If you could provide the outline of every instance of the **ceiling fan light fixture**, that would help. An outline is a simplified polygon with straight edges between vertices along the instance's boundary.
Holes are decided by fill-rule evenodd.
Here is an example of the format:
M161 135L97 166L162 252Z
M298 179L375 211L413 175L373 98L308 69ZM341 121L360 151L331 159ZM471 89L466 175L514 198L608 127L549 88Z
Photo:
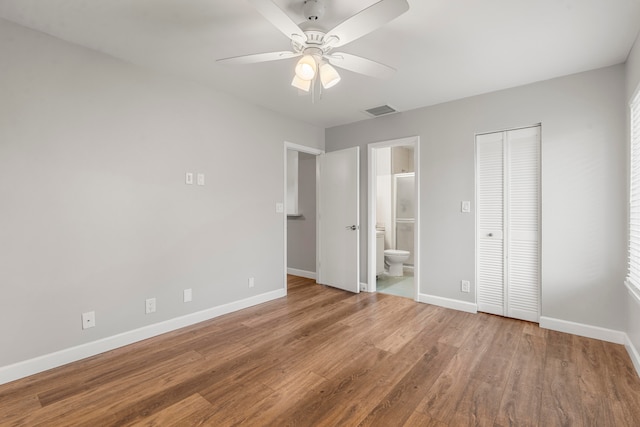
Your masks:
M320 78L324 89L328 89L334 86L340 82L341 78L339 74L335 68L328 63L324 62L320 67Z
M312 103L316 98L321 99L323 90L335 86L341 79L339 74L332 65L354 72L379 78L388 78L395 72L393 68L359 56L345 53L331 53L333 49L350 43L386 24L406 12L409 8L408 0L372 0L374 4L361 10L327 31L324 24L320 29L307 26L300 27L285 11L281 5L285 0L249 0L258 12L291 41L291 51L260 53L222 59L217 61L230 64L243 64L301 57L294 67L295 75L291 84L302 92L311 93ZM302 3L302 12L309 21L322 20L327 0L292 0L286 3Z
M298 62L295 68L295 74L299 79L307 81L311 81L316 75L317 65L316 61L312 55L304 55Z
M309 92L309 91L311 87L312 80L304 80L298 77L298 75L294 75L294 77L291 83L292 86L297 88L305 92Z

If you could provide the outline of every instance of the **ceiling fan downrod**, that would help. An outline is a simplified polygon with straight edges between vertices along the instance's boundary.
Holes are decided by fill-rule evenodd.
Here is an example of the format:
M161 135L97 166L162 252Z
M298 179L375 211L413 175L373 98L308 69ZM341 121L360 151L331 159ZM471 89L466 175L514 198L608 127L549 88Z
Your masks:
M305 17L310 21L316 21L322 18L324 15L325 9L323 0L305 0L303 6L303 12Z

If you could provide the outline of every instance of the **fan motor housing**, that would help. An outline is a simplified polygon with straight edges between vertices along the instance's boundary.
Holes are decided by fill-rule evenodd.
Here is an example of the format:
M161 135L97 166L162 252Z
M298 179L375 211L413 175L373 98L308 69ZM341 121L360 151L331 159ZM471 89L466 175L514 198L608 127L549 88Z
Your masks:
M324 54L327 54L332 48L331 43L326 43L325 37L325 33L320 31L312 30L308 30L304 32L306 39L305 41L294 39L291 40L292 50L297 53L302 53L308 48L315 48L319 50ZM332 41L333 39L329 40Z
M303 10L304 16L311 21L315 21L321 19L324 15L325 9L324 4L322 0L304 0Z

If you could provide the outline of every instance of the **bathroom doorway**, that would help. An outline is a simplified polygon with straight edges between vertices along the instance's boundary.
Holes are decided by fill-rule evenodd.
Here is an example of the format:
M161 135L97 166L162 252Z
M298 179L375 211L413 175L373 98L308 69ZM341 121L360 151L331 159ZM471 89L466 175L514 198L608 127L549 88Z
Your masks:
M368 278L367 291L386 293L418 300L419 290L419 216L420 209L419 174L419 137L411 137L369 144L368 149L369 169L368 184L369 192L368 215Z

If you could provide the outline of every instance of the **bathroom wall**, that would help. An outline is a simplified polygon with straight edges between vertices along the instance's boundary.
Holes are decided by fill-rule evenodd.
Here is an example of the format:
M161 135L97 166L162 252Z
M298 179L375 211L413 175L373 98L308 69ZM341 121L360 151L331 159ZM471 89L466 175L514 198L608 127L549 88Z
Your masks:
M330 151L357 145L361 147L361 206L367 206L367 144L416 135L420 137L421 248L419 293L445 300L475 305L475 285L470 293L460 292L461 279L475 281L475 213L460 213L461 200L474 200L474 134L542 123L542 316L619 331L626 329L627 292L622 285L626 269L626 165L627 157L625 75L623 64L392 115L332 128L326 130L326 150ZM367 281L366 257L361 257L361 278ZM360 221L364 230L368 226L365 208ZM361 233L363 248L367 247L367 233Z
M287 266L289 270L300 270L291 272L315 278L316 270L316 156L300 152L298 158L298 203L300 216L287 218Z
M284 293L284 217L274 207L284 199L284 141L324 149L324 130L284 117L194 83L158 74L0 19L0 243L0 282L2 286L0 309L0 383L16 373L29 373L23 362L30 360L63 363L68 355L87 355L114 339L135 338L190 315L219 307L230 309ZM205 173L205 186L185 185L185 172ZM81 312L96 311L96 327L81 330ZM145 316L144 301L151 297L157 298L157 312ZM182 303L182 292L187 288L193 289L193 302ZM255 287L248 288L248 277L255 277Z
M414 151L412 147L396 146L398 147L392 147L392 173L395 174L406 173L415 171L414 164Z

